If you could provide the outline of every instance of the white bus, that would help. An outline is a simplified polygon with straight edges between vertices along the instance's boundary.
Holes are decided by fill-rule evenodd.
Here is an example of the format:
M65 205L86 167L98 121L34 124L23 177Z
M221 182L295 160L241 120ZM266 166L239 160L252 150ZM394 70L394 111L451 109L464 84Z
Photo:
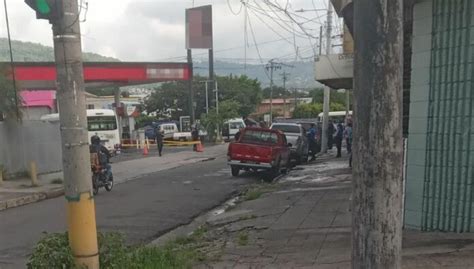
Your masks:
M346 111L332 111L330 112L329 113L329 120L333 122L333 123L340 122L345 123ZM323 113L320 113L318 116L318 121L321 122L323 121ZM349 113L348 118L351 119L352 117L352 111L349 111Z
M87 112L88 138L90 144L90 138L94 135L98 135L106 148L111 152L115 152L116 146L120 145L121 142L118 127L118 123L116 115L113 110L105 109L88 109ZM59 113L43 115L40 120L51 122L59 122Z

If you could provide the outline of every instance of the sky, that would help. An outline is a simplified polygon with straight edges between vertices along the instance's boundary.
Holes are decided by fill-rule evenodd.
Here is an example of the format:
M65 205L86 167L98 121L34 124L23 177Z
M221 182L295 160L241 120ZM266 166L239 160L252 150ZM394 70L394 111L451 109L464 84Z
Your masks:
M81 8L81 29L83 50L117 58L123 61L183 61L186 55L185 44L185 9L198 6L211 4L213 8L213 28L215 59L222 60L258 62L264 62L271 58L276 58L286 61L311 59L314 51L318 51L320 26L326 22L325 12L313 9L327 9L327 0L269 0L283 7L288 4L287 9L305 30L301 30L297 24L291 25L291 19L282 12L265 4L263 0L242 0L249 3L247 28L245 24L245 7L242 7L240 0L87 0L82 0L83 7L87 1L88 8ZM46 20L37 20L33 11L21 0L7 0L11 34L12 39L37 43L52 47L52 38L51 27ZM7 37L4 4L0 8L0 37ZM206 52L202 50L193 50L193 59L203 59ZM341 30L340 20L335 20L336 24L335 31ZM310 11L299 13L293 11L306 8ZM334 43L341 43L337 39Z

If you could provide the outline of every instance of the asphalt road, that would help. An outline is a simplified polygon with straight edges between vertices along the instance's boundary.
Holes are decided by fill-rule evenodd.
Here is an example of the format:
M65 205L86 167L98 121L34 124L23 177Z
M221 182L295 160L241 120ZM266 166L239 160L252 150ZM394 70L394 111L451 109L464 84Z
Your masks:
M216 160L198 163L156 173L139 179L115 186L112 192L108 193L102 189L96 199L96 212L99 231L116 231L124 233L128 242L132 244L147 243L171 229L183 224L189 223L194 217L219 205L230 197L238 190L248 184L259 181L259 176L252 174L246 174L236 178L230 177L230 170L227 166L223 157ZM42 232L59 232L65 230L65 199L61 197L0 212L0 269L19 268L24 268L26 260L34 245L42 236Z

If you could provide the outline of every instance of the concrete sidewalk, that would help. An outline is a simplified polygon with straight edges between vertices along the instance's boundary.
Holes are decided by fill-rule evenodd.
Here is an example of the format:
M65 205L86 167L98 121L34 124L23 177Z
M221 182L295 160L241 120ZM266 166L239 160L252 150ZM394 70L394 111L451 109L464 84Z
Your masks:
M215 248L221 252L216 261L197 265L196 268L316 268L320 269L333 268L351 268L351 214L350 210L351 174L346 158L340 159L331 158L326 155L314 163L296 168L287 176L282 178L278 183L260 187L260 191L271 190L254 200L243 201L225 213L209 217L207 221L208 227L207 240L214 242ZM403 268L474 268L474 234L426 233L404 230Z
M162 157L154 156L147 157L114 163L112 158L112 167L114 175L115 184L119 184L131 180L136 179L149 174L186 165L224 156L226 154L227 144L223 144L204 148L204 152L198 153L191 150L167 154ZM0 211L43 200L64 195L64 189L62 185L62 175L59 173L52 176L39 176L39 186L31 186L31 182L28 178L23 178L5 181L0 185Z

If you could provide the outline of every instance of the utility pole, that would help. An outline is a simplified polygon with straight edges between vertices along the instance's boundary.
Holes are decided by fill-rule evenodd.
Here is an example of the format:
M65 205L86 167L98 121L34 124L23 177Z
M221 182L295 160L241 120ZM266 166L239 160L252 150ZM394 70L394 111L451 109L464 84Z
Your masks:
M116 87L114 93L115 110L117 115L118 120L118 124L119 136L120 142L122 138L123 128L123 119L121 115L118 115L118 113L120 110L121 106L121 102L120 98L121 92L120 87Z
M189 110L191 115L191 124L194 124L195 122L195 118L194 99L194 91L192 86L193 78L193 70L192 55L192 51L191 49L187 49L187 60L190 71L190 77L188 81L188 88L190 96L189 106Z
M328 144L328 125L330 105L330 88L327 86L325 86L324 89L323 115L322 139L321 144L321 152L327 152ZM331 0L328 0L327 22L326 41L326 54L328 58L331 51L331 47L332 25L332 4Z
M60 111L60 117L65 196L67 203L67 220L69 243L73 253L77 267L93 269L99 268L99 262L94 197L92 193L92 182L90 174L90 159L88 135L82 57L79 13L77 0L47 1L41 1L25 0L27 4L36 11L37 19L48 19L52 25L54 45L54 51L57 74L57 95Z
M350 108L350 91L347 89L345 89L346 105L346 111L345 122L347 125L348 121Z
M286 111L287 113L286 104L286 82L288 79L289 73L285 72L284 71L281 75L283 80L284 96L283 94L284 102L284 117L286 117Z
M281 69L281 65L280 64L275 62L272 58L266 66L266 70L270 70L270 120L269 124L271 125L273 121L273 114L272 116L273 110L273 71L276 69Z
M354 120L354 153L352 207L352 268L357 269L397 269L401 268L402 226L402 202L403 154L402 126L403 44L403 0L354 0L354 19L355 45L354 78L355 115Z

